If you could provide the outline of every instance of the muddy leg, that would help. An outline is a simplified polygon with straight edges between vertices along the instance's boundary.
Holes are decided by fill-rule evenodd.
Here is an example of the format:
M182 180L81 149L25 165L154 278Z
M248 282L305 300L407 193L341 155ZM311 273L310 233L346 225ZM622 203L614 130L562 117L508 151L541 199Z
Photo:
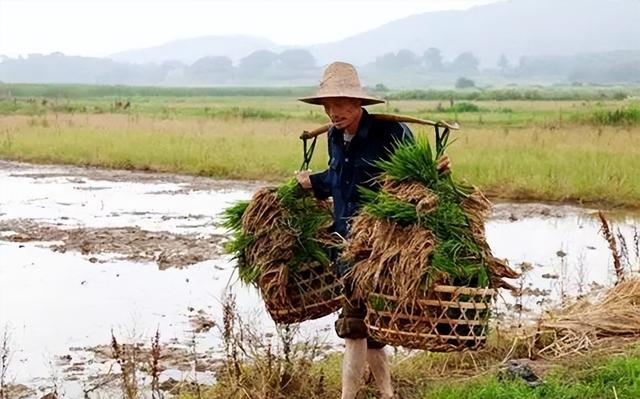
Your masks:
M342 399L354 399L358 393L366 364L367 358L367 342L366 337L362 339L345 339L345 352L343 360L342 373Z
M371 371L373 374L377 385L383 399L392 399L394 394L391 379L389 365L384 347L379 349L367 349L367 362Z

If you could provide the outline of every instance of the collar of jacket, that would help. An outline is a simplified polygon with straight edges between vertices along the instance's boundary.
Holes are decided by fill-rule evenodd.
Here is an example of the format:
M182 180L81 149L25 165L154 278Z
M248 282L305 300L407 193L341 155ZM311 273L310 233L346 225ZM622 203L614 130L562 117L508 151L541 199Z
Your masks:
M354 138L361 140L367 138L372 124L373 119L366 109L362 108L362 115L358 127L357 132ZM329 132L330 137L337 143L341 145L344 137L344 130L339 130L332 126Z

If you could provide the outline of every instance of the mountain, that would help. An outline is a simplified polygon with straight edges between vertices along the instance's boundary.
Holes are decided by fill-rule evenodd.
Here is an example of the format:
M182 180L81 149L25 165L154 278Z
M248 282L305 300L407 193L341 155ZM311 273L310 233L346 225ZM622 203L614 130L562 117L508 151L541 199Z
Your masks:
M569 82L606 84L640 82L640 0L507 0L463 10L423 13L391 22L379 27L339 41L298 48L280 45L266 39L249 36L209 36L175 41L154 47L120 52L108 58L71 57L58 53L47 55L34 54L16 59L0 57L0 81L11 82L87 83L185 86L212 85L315 85L321 73L321 67L335 60L348 61L358 65L365 84L383 83L392 87L422 87L451 86L461 77L476 79L479 84L536 82L540 83ZM428 48L440 49L431 51L428 57L422 57Z
M479 58L482 66L494 66L501 55L504 54L513 61L524 55L555 55L598 52L617 50L640 50L640 0L511 0L457 11L432 12L412 16L389 23L375 29L336 42L314 45L309 48L322 65L338 59L360 64L371 62L382 53L408 49L421 55L429 46L441 49L445 59L451 59L462 52L471 51Z
M283 51L286 47L274 43L266 39L257 37L240 35L222 35L220 36L207 36L173 41L158 46L121 52L110 55L109 58L116 61L135 63L162 63L166 61L179 61L190 65L200 58L208 56L227 56L234 62L257 50Z
M463 10L424 13L397 20L368 31L334 42L317 44L307 47L321 66L336 60L342 60L361 65L371 62L384 53L408 49L420 55L430 47L440 48L445 60L451 60L461 53L471 51L479 58L481 67L494 67L503 53L512 63L527 55L559 55L606 52L616 50L640 50L640 0L508 0ZM150 48L126 51L112 55L110 59L136 63L176 60L189 64L205 56L227 56L234 62L256 50L267 50L279 52L287 48L263 38L247 36L208 36L181 40Z

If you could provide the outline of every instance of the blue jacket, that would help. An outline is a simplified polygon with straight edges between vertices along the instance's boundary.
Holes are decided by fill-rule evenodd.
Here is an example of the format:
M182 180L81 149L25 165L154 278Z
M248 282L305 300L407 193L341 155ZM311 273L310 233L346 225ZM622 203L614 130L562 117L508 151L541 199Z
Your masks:
M373 118L364 109L358 128L357 133L346 150L343 144L343 131L332 127L328 133L329 168L323 172L311 175L310 180L315 197L320 199L333 198L334 220L333 230L346 238L349 230L349 220L361 206L361 200L357 187L362 186L373 189L379 189L374 179L382 172L374 163L379 160L384 160L388 159L395 143L400 140L413 140L413 134L406 125L396 122L380 121Z

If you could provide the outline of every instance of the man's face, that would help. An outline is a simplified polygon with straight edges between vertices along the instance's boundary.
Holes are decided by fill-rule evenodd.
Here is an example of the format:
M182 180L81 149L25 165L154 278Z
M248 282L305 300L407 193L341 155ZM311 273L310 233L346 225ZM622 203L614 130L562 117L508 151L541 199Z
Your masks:
M342 97L337 97L333 98L327 98L322 101L325 111L337 129L347 129L354 132L357 128L357 124L361 115L361 101L358 99Z

